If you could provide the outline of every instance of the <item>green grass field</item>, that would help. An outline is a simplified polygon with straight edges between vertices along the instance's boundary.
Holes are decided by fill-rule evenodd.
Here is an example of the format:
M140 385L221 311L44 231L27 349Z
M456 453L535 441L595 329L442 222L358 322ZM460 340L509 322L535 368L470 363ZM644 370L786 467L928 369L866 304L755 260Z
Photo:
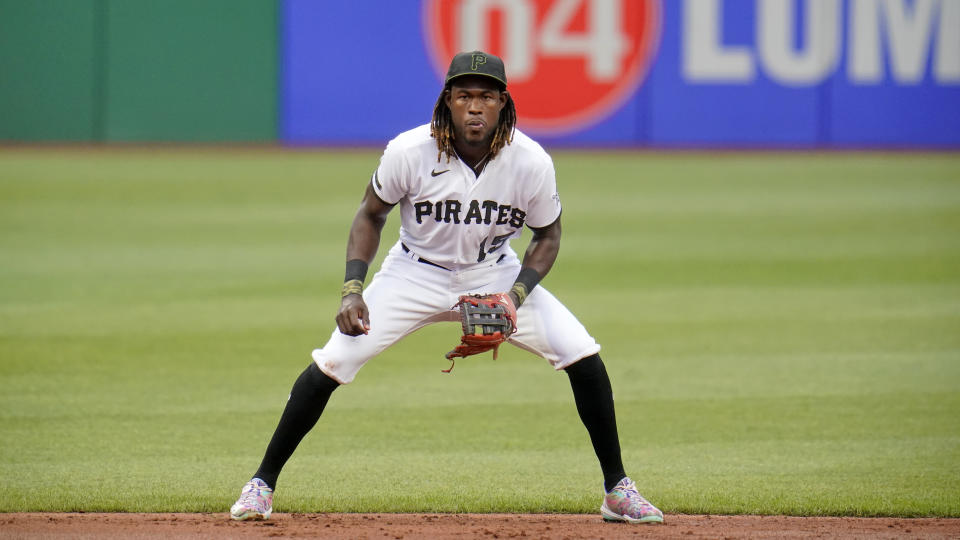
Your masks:
M614 386L626 469L664 512L823 515L960 516L960 154L554 153L565 210L563 248L545 285L570 307L600 342ZM259 462L293 381L334 328L348 225L379 154L375 151L49 150L0 149L0 511L226 511ZM447 324L418 332L364 368L354 383L336 391L324 416L281 475L275 508L282 512L596 512L600 502L600 469L576 413L567 378L533 355L508 347L495 362L487 355L460 361L451 376L440 372L460 330ZM395 242L399 221L393 213L383 242ZM513 246L522 253L529 235Z

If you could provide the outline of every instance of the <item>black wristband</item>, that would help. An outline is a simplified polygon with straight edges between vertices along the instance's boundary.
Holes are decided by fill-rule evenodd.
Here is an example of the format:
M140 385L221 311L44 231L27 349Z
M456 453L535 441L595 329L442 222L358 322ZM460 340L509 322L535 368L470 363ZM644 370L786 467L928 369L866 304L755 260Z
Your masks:
M347 282L353 280L358 280L362 283L364 282L368 269L368 264L360 259L354 259L346 262L346 268L344 282Z
M517 309L524 303L531 290L540 280L539 274L531 268L525 267L521 270L515 282L510 291L515 296Z
M522 283L528 292L533 290L542 278L537 271L529 267L523 267L520 271L514 283Z

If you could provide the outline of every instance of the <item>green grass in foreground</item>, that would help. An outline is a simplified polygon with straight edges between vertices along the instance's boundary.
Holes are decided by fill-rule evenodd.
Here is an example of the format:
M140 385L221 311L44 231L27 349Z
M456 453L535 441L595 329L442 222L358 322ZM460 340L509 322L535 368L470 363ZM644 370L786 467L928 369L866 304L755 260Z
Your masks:
M565 301L600 341L616 395L625 463L645 494L667 512L845 515L960 516L960 156L909 154L603 154L556 152L555 157L564 204L564 240L559 261L543 284ZM378 152L50 151L0 150L0 383L0 511L226 511L258 463L293 381L334 326L347 229ZM597 512L600 473L563 374L553 373L542 360L514 349L461 361L451 376L439 373L459 330L450 324L419 332L367 366L354 383L337 391L318 427L307 437L280 478L277 511ZM397 212L386 227L385 245L396 240Z

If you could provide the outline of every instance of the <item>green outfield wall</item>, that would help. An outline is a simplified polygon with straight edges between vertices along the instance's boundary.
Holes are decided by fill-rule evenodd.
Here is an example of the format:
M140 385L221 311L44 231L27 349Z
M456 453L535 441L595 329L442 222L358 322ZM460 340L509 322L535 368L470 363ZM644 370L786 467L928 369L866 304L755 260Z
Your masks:
M39 0L0 0L0 140L90 142L157 141L272 142L277 138L277 0L269 0Z
M96 87L94 73L96 19L93 0L76 0L68 2L49 0L28 1L20 0L0 0L0 139L93 141L96 123L95 98Z

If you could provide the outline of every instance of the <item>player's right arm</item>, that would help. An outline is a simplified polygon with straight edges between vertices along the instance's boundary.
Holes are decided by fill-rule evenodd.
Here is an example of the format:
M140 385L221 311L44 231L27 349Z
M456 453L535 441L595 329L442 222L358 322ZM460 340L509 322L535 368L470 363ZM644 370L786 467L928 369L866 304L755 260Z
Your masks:
M350 229L346 255L347 263L341 305L336 317L338 328L343 334L354 336L367 333L370 329L368 309L362 297L362 286L369 264L373 261L379 246L382 229L393 206L380 199L369 183Z

